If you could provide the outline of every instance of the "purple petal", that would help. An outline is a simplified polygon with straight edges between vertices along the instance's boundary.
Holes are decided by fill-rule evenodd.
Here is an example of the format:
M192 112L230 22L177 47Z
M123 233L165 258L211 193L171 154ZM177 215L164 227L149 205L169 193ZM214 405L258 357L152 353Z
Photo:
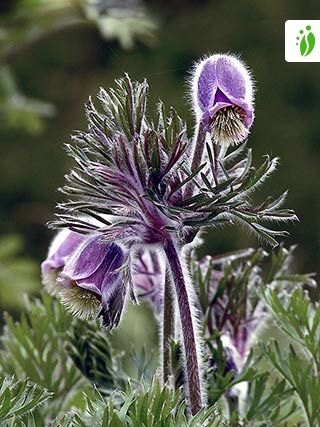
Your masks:
M104 325L111 328L117 326L120 320L124 305L125 298L126 292L126 287L123 282L121 275L118 273L108 275L105 279L105 281L102 287L102 296L101 301L102 305L102 309L101 313L103 320Z
M210 107L217 88L216 75L215 68L211 61L208 60L203 66L203 67L198 80L198 100L199 106L202 111Z
M53 240L48 255L47 259L41 264L41 270L43 274L48 272L53 269L58 269L64 267L67 260L80 244L84 240L84 235L65 229L58 233Z
M76 280L76 284L80 287L89 290L98 294L101 295L101 289L104 279L106 275L106 271L104 267L104 266L103 262L100 267L92 274L88 277Z
M231 351L229 348L226 348L225 350L227 358L226 363L225 370L225 374L229 372L232 372L237 375L238 373L238 368Z
M220 109L230 106L238 106L243 110L244 116L244 123L247 129L251 127L254 117L254 112L252 102L252 83L249 73L241 62L231 56L225 55L213 55L198 66L201 70L199 75L195 74L196 79L197 98L197 102L202 113L201 119L207 131L210 131L211 120Z
M225 56L221 56L217 58L215 64L217 84L220 90L228 97L230 96L237 99L245 99L246 95L246 83L243 72L242 65L240 69L240 63L232 58Z
M99 294L100 295L104 293L108 288L108 286L112 287L115 280L120 274L116 271L123 265L124 261L124 254L121 248L117 245L113 243L105 245L105 256L103 261L97 269L97 270L87 277L76 280L77 285L83 288L90 290Z
M232 103L228 97L222 92L220 88L219 87L216 91L214 98L214 103L218 103L219 102L224 103L228 105L232 105Z
M93 235L95 236L88 237L83 242L73 254L71 258L68 261L62 273L62 276L66 276L73 280L78 281L76 280L87 278L93 274L100 266L104 260L106 256L107 249L110 244L103 240L102 236L98 235Z

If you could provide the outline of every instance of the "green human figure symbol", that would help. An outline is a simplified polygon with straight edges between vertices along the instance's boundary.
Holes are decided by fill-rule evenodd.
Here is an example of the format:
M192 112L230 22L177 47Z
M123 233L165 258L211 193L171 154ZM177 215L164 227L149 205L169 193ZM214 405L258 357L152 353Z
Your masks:
M300 45L300 52L301 56L305 57L311 53L313 51L315 44L316 41L314 33L311 30L311 26L307 24L306 29L306 33L304 30L300 30L299 33L300 35L296 37L297 43L296 41L296 45Z

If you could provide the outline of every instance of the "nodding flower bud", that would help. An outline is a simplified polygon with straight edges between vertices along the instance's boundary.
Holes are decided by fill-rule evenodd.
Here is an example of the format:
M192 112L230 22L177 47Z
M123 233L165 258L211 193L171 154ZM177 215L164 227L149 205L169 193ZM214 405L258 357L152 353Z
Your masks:
M254 118L253 99L253 85L250 73L241 61L233 56L216 54L209 57L203 60L196 65L192 81L192 94L194 109L197 115L197 119L201 122L205 130L211 133L212 140L215 144L228 146L237 144L245 140L248 134Z
M126 254L115 242L107 242L100 234L83 235L65 229L57 234L52 244L47 258L41 265L43 283L48 291L52 294L59 295L61 301L72 314L84 319L89 319L101 316L105 325L111 328L119 323L124 304L126 289L123 268L125 264Z
M104 325L111 328L117 326L121 317L126 296L129 277L132 278L132 285L140 298L149 300L155 309L157 316L160 312L162 307L162 292L164 273L158 254L153 250L140 251L130 264L128 261L129 251L112 241L108 241L102 235L95 233L84 235L63 228L55 237L50 247L47 259L41 264L42 278L43 285L50 294L58 296L61 302L72 314L83 319L95 319L101 315ZM132 300L135 293L132 289Z

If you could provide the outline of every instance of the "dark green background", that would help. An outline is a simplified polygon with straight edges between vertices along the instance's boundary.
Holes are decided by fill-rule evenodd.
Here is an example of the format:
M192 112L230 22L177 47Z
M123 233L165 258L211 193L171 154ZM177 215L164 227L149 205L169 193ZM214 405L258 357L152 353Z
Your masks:
M256 118L249 141L257 163L266 152L281 157L280 168L260 192L258 199L263 200L268 193L276 195L286 189L290 190L287 206L295 209L300 219L299 223L287 227L291 234L286 244L298 243L296 271L318 271L320 230L319 223L320 200L319 193L320 121L320 63L286 63L284 57L284 27L286 19L320 19L320 6L316 7L316 3L295 0L275 1L229 1L171 2L149 2L148 7L158 20L160 26L153 48L138 43L132 51L123 51L117 43L104 42L94 29L69 30L43 42L15 61L13 65L21 90L27 95L56 104L57 112L53 118L46 120L44 132L31 136L23 132L1 126L0 135L1 151L0 155L1 233L16 232L26 237L26 253L39 260L44 258L51 235L44 224L53 217L55 203L62 199L55 189L63 183L63 176L70 166L70 161L65 155L62 145L69 140L69 135L73 130L86 128L82 106L90 94L94 95L100 86L108 87L125 71L138 80L147 78L151 86L150 114L153 114L156 101L160 96L167 104L172 104L189 123L191 132L193 122L186 96L186 79L193 62L207 52L226 52L239 53L252 70L256 83ZM207 234L205 250L212 254L257 243L242 230L227 228Z

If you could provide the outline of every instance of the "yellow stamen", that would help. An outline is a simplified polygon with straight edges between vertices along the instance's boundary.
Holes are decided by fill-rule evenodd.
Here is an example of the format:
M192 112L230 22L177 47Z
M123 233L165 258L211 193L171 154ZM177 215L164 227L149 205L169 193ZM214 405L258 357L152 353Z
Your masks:
M211 126L211 135L213 143L220 145L234 145L241 142L246 138L247 134L247 129L244 123L244 112L242 108L238 106L230 106L222 108L218 111L212 119Z
M101 308L100 301L99 303L98 295L93 292L79 287L75 285L71 288L61 288L59 295L61 303L74 315L84 320L93 319L97 317Z

